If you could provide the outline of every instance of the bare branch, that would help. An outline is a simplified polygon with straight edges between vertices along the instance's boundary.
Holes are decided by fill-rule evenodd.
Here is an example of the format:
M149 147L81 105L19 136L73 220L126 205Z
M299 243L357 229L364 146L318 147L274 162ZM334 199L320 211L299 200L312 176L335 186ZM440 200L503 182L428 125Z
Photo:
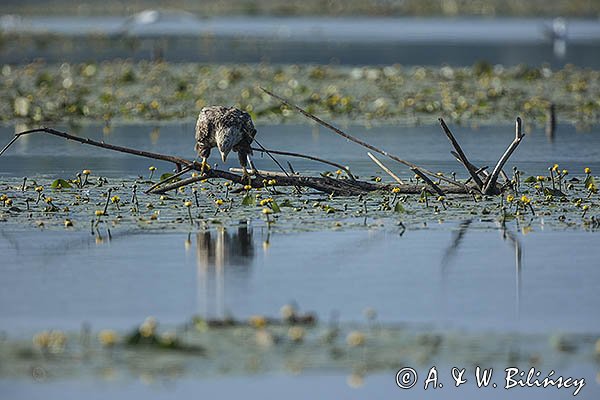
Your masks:
M525 135L522 131L522 121L520 117L517 117L516 121L515 130L515 138L513 141L499 160L491 174L486 181L484 189L484 194L495 194L496 190L495 186L496 186L497 179L504 165L518 146Z
M439 196L444 196L444 192L430 179L417 168L412 168L411 170L427 183Z
M462 149L447 125L443 119L439 117L439 121L446 135L455 149L457 153L458 157L465 168L469 173L471 177L478 187L480 191L483 190L483 183L475 171L476 170L468 160Z
M253 151L268 152L275 154L293 157L303 158L319 162L333 166L346 172L349 178L353 180L356 180L354 176L350 173L350 169L346 166L337 163L312 156L298 153L283 151L268 149L256 148L252 148Z
M383 170L395 180L400 184L402 185L405 183L388 168L372 154L369 152L367 152L367 155Z
M144 192L147 194L151 192L158 187L167 183L190 171L192 169L189 167L184 167L183 169L175 174L172 175L163 180L158 182L150 187Z
M392 186L348 179L334 179L326 176L316 177L273 173L266 171L254 171L260 174L249 181L254 188L264 187L264 177L268 174L275 174L276 186L300 186L309 187L327 193L343 196L357 195L379 190L389 190ZM17 133L7 146L0 153L4 153L19 137L33 133L45 133L81 143L110 150L121 152L158 160L171 162L179 167L183 166L183 170L174 176L179 176L191 170L202 171L202 164L179 157L144 151L110 144L76 136L50 128L39 128L28 131ZM210 169L200 176L190 178L169 184L164 184L168 181L159 182L163 186L151 188L150 193L163 193L204 179L219 178L228 180L232 182L244 185L248 183L247 178L233 173L216 169ZM423 189L418 185L402 185L400 193L411 194L418 194ZM464 194L469 193L465 185L454 185L444 189L449 193ZM424 175L421 170L415 167L414 172L418 174L440 194L444 194L440 188Z
M275 186L297 186L308 187L323 192L340 196L352 196L389 188L389 185L381 185L360 181L354 181L347 179L335 179L327 177L318 177L291 175L287 176L277 172L263 171L257 171L260 175L249 180L245 179L241 176L225 171L214 169L210 169L201 176L189 178L158 188L151 193L160 194L182 187L201 180L213 178L220 178L244 185L249 184L254 188L260 188L264 187L264 177L273 177L275 181Z
M291 176L285 176L277 171L258 171L261 176L250 180L250 185L255 188L264 187L263 177L271 177L276 180L275 186L300 186L307 187L327 193L332 193L338 196L350 196L362 194L380 190L391 190L392 185L383 185L360 181L352 181L348 179L336 179L324 176L320 177L302 176L295 175ZM248 184L248 180L242 180L241 176L220 170L212 169L201 176L193 177L169 184L152 191L155 194L163 194L167 192L205 179L216 178L220 178L243 184ZM410 184L406 184L399 187L401 194L419 194L422 190L422 185ZM468 194L462 188L455 186L448 186L443 189L448 193L457 194ZM236 171L239 169L231 169ZM438 186L433 184L434 187Z
M22 136L34 133L45 133L86 144L107 149L149 158L171 162L177 165L191 166L191 168L196 169L193 165L195 164L194 162L173 156L156 153L148 152L110 144L76 136L47 127L43 127L34 129L17 133L11 141L0 153L1 156L16 140Z
M459 186L466 190L462 184L444 176L439 176L435 173L410 162L403 160L398 157L365 142L355 137L344 132L338 128L326 122L296 105L291 103L287 100L280 96L275 94L264 88L260 87L261 90L286 105L299 111L300 113L339 135L364 147L390 158L395 161L407 166L412 169L419 169L424 174L439 178L453 185Z
M486 173L486 168L487 170L488 166L484 166L476 170L477 175L478 174L482 173ZM465 184L468 184L471 180L473 178L469 177L465 182Z

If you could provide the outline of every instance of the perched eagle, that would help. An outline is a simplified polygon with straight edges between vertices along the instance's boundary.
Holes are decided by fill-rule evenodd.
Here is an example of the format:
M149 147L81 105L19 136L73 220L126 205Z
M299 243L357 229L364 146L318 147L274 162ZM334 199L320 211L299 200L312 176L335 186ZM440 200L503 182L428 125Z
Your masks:
M195 136L196 142L195 149L202 160L203 169L213 147L217 147L221 155L223 162L225 162L231 150L237 152L240 164L244 172L244 176L248 176L247 169L247 161L249 161L253 169L252 162L249 157L252 153L251 144L256 133L252 120L249 114L234 107L214 106L205 107L201 110L196 123L195 132Z

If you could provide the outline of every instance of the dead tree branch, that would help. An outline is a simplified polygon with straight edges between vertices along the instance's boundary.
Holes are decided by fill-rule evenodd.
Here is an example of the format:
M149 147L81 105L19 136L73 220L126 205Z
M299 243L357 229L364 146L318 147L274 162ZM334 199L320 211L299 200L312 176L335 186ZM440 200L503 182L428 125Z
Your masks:
M485 194L496 194L496 185L497 179L504 165L518 146L525 135L522 131L522 121L520 117L517 117L515 127L515 138L509 146L496 165L491 174L486 181L483 192Z
M374 162L384 171L389 175L397 182L402 185L405 183L388 168L372 154L368 151L367 154L371 159Z
M469 173L471 177L481 192L483 189L483 183L477 174L476 170L473 166L468 160L462 149L447 125L443 119L439 117L439 121L441 125L443 130L450 141L452 145L455 149L458 157L465 168Z
M277 173L275 177L276 185L283 186L305 186L326 193L341 196L352 196L379 190L388 190L392 186L348 179L335 179L328 177L315 177L294 175L286 176ZM200 163L174 156L144 151L93 140L76 136L50 128L43 127L17 133L12 139L0 152L0 156L22 136L35 133L45 133L84 144L152 159L170 162L183 169L187 172L191 170L201 171L202 167ZM240 175L216 169L210 169L200 176L190 178L169 184L161 181L162 186L149 191L158 194L204 179L219 178L244 185L248 182ZM268 176L267 171L258 171L259 175L251 179L250 184L256 188L264 186L264 176ZM421 193L417 185L411 186L401 187L401 193ZM460 187L455 187L454 193L468 193Z
M253 151L265 152L269 152L275 154L287 156L307 159L319 162L333 166L341 170L345 171L349 178L353 180L356 180L354 176L351 173L349 168L340 164L313 156L297 153L285 151L257 148L252 148Z
M433 188L436 193L440 196L444 196L444 192L428 177L421 171L417 168L411 168L411 170L421 178L426 183L432 188Z
M173 179L193 170L202 171L202 165L197 162L174 156L144 151L76 136L50 128L43 127L17 133L12 139L0 152L0 156L22 136L34 133L44 133L85 144L110 150L173 163L178 167L179 173L151 187L147 192L159 194L205 179L219 178L243 185L248 184L247 178L230 172L216 169L210 169L201 175L175 182L168 183ZM326 193L341 196L350 196L368 193L374 191L392 189L391 185L378 184L350 179L336 179L326 176L316 177L285 174L267 171L253 171L255 176L251 178L249 183L253 188L264 187L266 177L274 177L276 186L305 186ZM445 193L462 194L469 194L468 186L458 182L452 181L453 185L441 188L425 175L433 173L416 166L412 170L418 175L440 195ZM421 185L402 184L399 188L401 194L419 194L423 190ZM394 157L376 148L373 150L395 159ZM273 151L285 155L291 155L296 153ZM514 151L509 149L507 158ZM334 166L343 167L334 163L329 164ZM325 161L315 157L315 161ZM303 157L313 159L312 155ZM341 168L349 173L347 167ZM408 166L412 163L402 162ZM439 179L447 180L439 175Z
M11 142L0 151L0 156L19 138L22 136L34 133L45 133L71 140L81 143L116 151L153 159L171 162L180 167L182 165L189 166L193 169L196 169L193 162L179 157L143 151L135 149L110 144L76 136L47 127L43 127L17 133L16 133Z
M213 178L220 178L244 185L249 184L254 188L261 188L265 186L264 177L273 177L275 181L274 186L299 186L308 187L323 192L340 196L351 196L363 194L374 191L390 189L390 185L380 185L362 181L354 181L347 179L335 179L327 177L317 177L293 175L287 176L277 173L272 173L268 171L257 171L260 176L251 178L249 182L241 176L225 171L214 169L210 169L200 176L193 177L169 184L156 189L151 193L161 194L201 180Z
M355 137L344 132L338 128L326 122L280 96L275 94L264 88L260 87L260 89L272 97L291 108L295 109L308 118L313 120L323 126L341 136L373 151L383 155L412 169L417 169L423 173L440 179L450 184L463 187L463 190L468 191L468 189L461 183L443 176L439 176L435 173L404 160L396 156L367 143Z

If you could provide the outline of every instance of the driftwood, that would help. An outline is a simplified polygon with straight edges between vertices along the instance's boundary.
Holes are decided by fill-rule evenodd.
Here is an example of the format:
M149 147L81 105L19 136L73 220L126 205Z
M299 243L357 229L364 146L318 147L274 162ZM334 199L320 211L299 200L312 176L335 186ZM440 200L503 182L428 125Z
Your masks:
M42 127L17 133L13 138L0 152L0 157L20 136L36 133L45 133L84 144L152 159L170 162L174 164L179 172L176 176L192 170L201 171L201 163L179 157L144 151L93 140L76 136L47 127ZM330 194L346 196L362 194L386 188L386 185L380 185L348 179L334 179L327 177L306 177L292 175L288 176L277 176L277 185L286 186L306 186ZM164 185L175 177L171 177L159 186L155 185L151 188L150 193L164 193L168 190L183 186L180 182L187 182L191 183L201 180L215 178L220 178L244 185L248 183L243 176L216 169L210 169L202 175L165 186L171 189L165 190ZM264 187L263 176L258 175L252 178L249 183L252 187ZM347 167L342 169L348 171ZM319 159L315 161L325 161Z
M445 192L431 180L428 176L434 177L449 184L459 186L465 192L470 193L473 191L466 184L449 178L441 174L435 173L398 157L363 141L326 122L286 99L262 87L260 89L283 104L296 110L302 114L335 133L345 138L371 150L387 157L408 167L416 174L437 193L442 196ZM491 174L483 182L478 175L486 169L478 169L472 164L468 160L465 154L447 125L442 118L438 118L444 132L452 144L456 151L452 153L461 163L465 167L479 192L488 195L502 193L502 188L497 186L497 178L501 174L507 182L509 180L501 169L517 147L524 136L521 127L521 119L517 117L516 128L517 130L516 137L499 161ZM376 161L377 164L389 173L386 167L382 167L381 163ZM395 177L392 172L391 176Z
M344 132L340 129L326 122L282 97L273 93L266 89L261 87L260 89L269 95L291 108L295 109L308 118L309 118L337 134L347 139L373 151L383 155L412 169L413 170L418 170L420 175L429 175L445 181L450 184L462 187L467 192L469 191L463 184L450 178L444 176L440 176L436 173L420 167L413 163L407 161L363 141L351 135ZM440 189L435 186L431 186L434 191L439 192Z
M240 175L231 172L215 169L210 169L202 175L186 179L169 184L168 181L175 177L171 177L159 186L154 185L150 193L159 194L205 179L219 178L243 185L250 184L253 188L264 187L266 178L274 177L277 186L298 186L311 188L326 193L341 196L350 196L368 193L374 191L391 189L390 185L367 182L349 179L336 179L324 176L319 177L301 176L297 174L286 176L281 174L264 171L256 171L256 176L252 177L249 182ZM84 144L152 159L165 161L173 163L179 171L178 175L191 171L201 171L201 164L195 161L185 159L180 157L144 151L93 140L76 136L47 127L43 127L17 133L13 138L0 152L0 156L19 138L25 135L36 133L45 133ZM415 193L421 193L422 189L419 185L405 185L400 187L400 193L408 194ZM466 193L460 190L449 190L449 192Z
M336 179L324 176L320 177L293 175L286 176L281 173L268 171L252 171L257 175L249 181L240 175L226 171L215 169L210 169L200 176L193 177L169 184L156 189L151 193L161 194L205 179L216 178L225 179L237 183L245 185L249 184L254 188L261 188L266 186L266 179L272 179L276 181L275 186L298 186L311 188L322 192L339 196L351 196L363 194L379 190L391 189L391 185L383 185L362 181L346 179Z
M260 148L252 149L257 151L266 152L281 169L283 173L257 170L253 167L250 178L234 173L240 170L225 171L217 169L202 170L202 165L198 162L174 156L140 150L79 137L52 128L42 127L15 134L11 141L0 151L0 156L17 140L22 136L35 133L44 133L85 144L106 149L173 163L178 173L148 188L146 193L161 194L206 179L220 178L243 185L249 185L255 188L264 187L272 178L277 186L308 187L329 194L341 196L359 195L379 190L390 190L392 185L360 181L351 174L348 167L313 156L290 152L266 149L257 142ZM277 95L261 88L265 92L343 137L371 150L409 167L417 175L436 193L441 196L447 194L472 194L474 189L488 195L501 193L503 188L498 186L497 181L499 174L509 181L502 169L523 138L521 118L517 118L515 138L496 165L491 174L487 174L486 167L478 168L469 161L452 133L441 117L440 124L455 150L451 152L469 173L470 177L466 182L461 182L423 168L360 140L346 133ZM270 153L309 159L330 165L346 172L348 178L332 178L328 176L304 176L294 172L290 164L290 175ZM419 184L406 184L371 153L367 153L370 158L400 185L394 186L402 194L420 194L425 189ZM203 172L202 175L176 181L175 179L191 171ZM436 184L429 176L434 177L439 180ZM476 186L467 185L472 180ZM439 185L444 180L445 185Z

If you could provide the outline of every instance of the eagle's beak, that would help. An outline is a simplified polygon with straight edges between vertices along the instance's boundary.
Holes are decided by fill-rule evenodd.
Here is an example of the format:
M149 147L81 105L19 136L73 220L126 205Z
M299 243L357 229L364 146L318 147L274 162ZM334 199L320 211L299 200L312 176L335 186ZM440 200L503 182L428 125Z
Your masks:
M220 152L222 161L225 163L228 155L228 153L222 152Z

